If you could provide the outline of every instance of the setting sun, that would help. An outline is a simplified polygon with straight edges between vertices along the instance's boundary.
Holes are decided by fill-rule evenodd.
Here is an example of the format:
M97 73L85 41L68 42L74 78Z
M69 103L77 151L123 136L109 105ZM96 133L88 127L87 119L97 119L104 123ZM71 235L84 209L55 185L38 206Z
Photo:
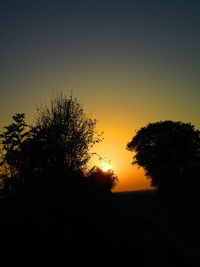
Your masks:
M102 169L105 173L106 172L110 169L109 166L103 166Z

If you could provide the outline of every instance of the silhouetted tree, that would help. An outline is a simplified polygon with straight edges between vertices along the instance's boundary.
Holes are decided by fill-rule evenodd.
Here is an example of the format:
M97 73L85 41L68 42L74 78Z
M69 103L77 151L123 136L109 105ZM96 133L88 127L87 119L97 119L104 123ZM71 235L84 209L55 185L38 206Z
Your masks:
M8 126L4 127L5 131L0 135L1 145L1 160L0 164L1 168L1 177L3 181L4 186L4 191L11 193L9 194L14 194L14 188L24 180L24 175L22 174L24 170L24 159L22 155L22 148L24 141L28 136L27 126L25 122L25 115L18 113L11 118L15 121Z
M49 164L53 165L62 164L66 168L77 171L83 169L90 158L89 149L96 143L100 141L100 136L95 136L96 132L95 130L96 124L96 120L92 119L87 116L78 100L71 95L69 98L65 97L62 93L58 94L51 100L50 105L38 110L38 114L35 127L34 128L34 137L38 137L46 145L41 147L49 153L48 160Z
M182 191L189 188L193 188L193 190L199 186L199 178L198 176L200 168L200 132L194 129L194 126L189 123L166 121L161 122L150 123L145 127L141 128L133 138L131 142L128 143L127 148L129 150L135 152L133 164L137 164L140 166L144 167L147 176L150 177L152 185L157 187L161 191Z
M27 189L27 183L30 190L37 189L37 194L41 189L41 194L44 194L44 187L46 193L52 194L61 190L66 191L71 180L78 180L73 177L80 177L80 173L83 173L87 163L90 158L89 149L96 143L101 141L101 136L96 131L96 120L89 118L85 113L82 106L74 96L67 97L60 93L51 99L50 104L38 110L35 124L28 128L24 121L24 114L16 114L13 118L15 122L5 128L6 130L1 136L4 153L2 163L9 168L10 175L9 184L15 185L15 180L23 182ZM12 187L16 189L17 186Z

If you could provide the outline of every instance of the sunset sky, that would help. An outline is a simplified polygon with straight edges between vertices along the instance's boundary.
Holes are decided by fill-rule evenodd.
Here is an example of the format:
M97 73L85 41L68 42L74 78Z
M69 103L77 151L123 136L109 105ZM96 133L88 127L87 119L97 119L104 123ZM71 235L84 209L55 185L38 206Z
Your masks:
M149 183L142 170L131 165L133 154L126 150L126 145L132 138L137 130L151 122L170 120L190 122L200 129L200 5L200 1L195 0L131 1L105 1L31 0L2 0L0 4L0 127L9 123L12 115L17 112L24 112L28 122L33 122L36 107L43 103L48 102L53 92L58 89L69 95L72 90L90 115L98 120L97 127L100 132L104 130L104 141L92 149L102 156L111 161L111 166L120 179L116 191L135 190L149 188ZM98 157L94 156L92 164L99 164Z

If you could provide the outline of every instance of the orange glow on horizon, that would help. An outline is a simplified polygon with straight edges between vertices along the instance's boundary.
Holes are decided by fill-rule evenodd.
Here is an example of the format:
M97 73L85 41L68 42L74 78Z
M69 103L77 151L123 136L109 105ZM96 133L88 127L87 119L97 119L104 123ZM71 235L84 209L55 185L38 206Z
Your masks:
M150 180L145 176L143 168L138 168L138 166L132 165L132 162L134 154L126 149L127 143L133 138L134 132L129 125L126 124L117 126L117 123L110 124L108 125L101 117L98 124L98 128L104 131L104 140L98 144L96 144L92 151L95 152L106 160L101 162L98 157L93 157L90 163L91 167L94 166L98 166L104 171L112 170L118 178L117 186L113 188L113 192L124 191L132 191L150 189ZM137 126L133 125L135 127L132 129L137 129Z

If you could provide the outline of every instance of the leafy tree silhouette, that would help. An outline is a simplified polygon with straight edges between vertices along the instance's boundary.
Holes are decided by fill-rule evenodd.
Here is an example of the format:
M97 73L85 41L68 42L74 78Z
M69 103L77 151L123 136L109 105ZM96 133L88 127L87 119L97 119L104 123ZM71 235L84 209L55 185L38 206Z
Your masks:
M4 128L7 130L1 135L3 155L2 164L9 166L10 175L9 186L4 188L10 189L10 184L16 191L15 180L21 181L23 185L30 184L29 189L33 191L37 189L38 194L43 194L49 192L49 195L64 191L66 192L70 184L76 183L75 181L80 180L80 174L84 172L87 163L90 158L89 149L96 143L101 141L101 135L96 133L96 120L92 119L87 116L78 100L74 96L67 97L61 93L57 93L51 100L50 105L39 109L36 119L35 125L28 127L24 121L24 114L17 114L13 116L15 122ZM25 192L28 192L27 187ZM74 177L78 177L76 180Z
M200 132L194 129L194 126L189 123L166 121L161 122L149 123L146 127L142 127L133 138L132 141L127 144L127 150L135 152L133 164L137 164L140 166L144 167L147 176L150 177L152 185L157 187L160 192L176 192L186 190L190 188L193 191L199 187L199 180L198 176L200 165Z
M100 135L95 136L96 132L95 129L96 125L96 121L87 116L78 100L71 95L68 99L62 93L58 93L51 101L50 105L38 110L38 114L35 127L33 129L33 135L35 139L38 139L46 144L42 146L44 150L48 151L48 159L46 160L46 164L57 167L58 164L60 168L63 168L71 170L84 170L86 164L90 158L89 150L93 145L101 140Z
M14 122L8 126L4 127L5 131L0 135L1 145L1 160L0 164L1 168L1 177L3 181L4 187L3 191L13 195L16 188L18 184L22 183L24 178L24 174L23 173L25 169L24 167L24 163L21 151L22 151L22 147L25 139L28 137L28 133L27 126L25 122L25 114L16 113L13 117Z

